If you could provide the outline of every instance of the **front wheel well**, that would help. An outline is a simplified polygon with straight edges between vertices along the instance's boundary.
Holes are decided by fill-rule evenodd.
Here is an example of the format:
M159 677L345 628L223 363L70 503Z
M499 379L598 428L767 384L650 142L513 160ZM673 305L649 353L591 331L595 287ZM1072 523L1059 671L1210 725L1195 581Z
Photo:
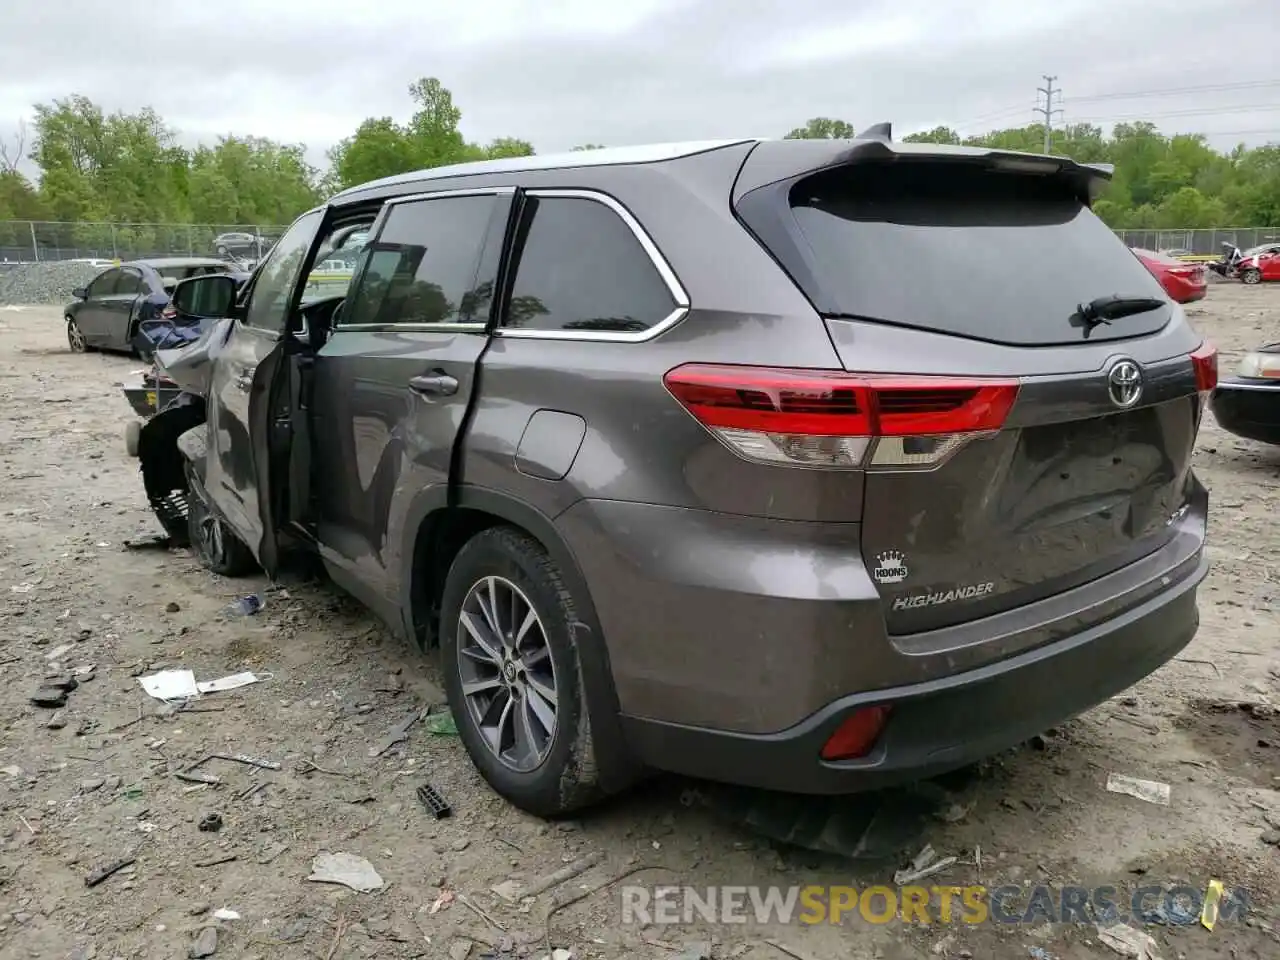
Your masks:
M448 571L461 548L478 533L495 526L511 524L505 518L477 509L462 507L444 507L428 515L419 527L413 550L410 600L414 638L424 650L439 643L440 604Z

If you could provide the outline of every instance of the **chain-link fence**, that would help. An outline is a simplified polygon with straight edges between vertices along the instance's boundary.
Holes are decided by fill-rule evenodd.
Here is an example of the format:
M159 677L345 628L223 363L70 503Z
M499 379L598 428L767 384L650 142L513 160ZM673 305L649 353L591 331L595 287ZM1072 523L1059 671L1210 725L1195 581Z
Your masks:
M232 256L257 261L284 231L282 225L100 223L76 222L0 221L0 262L24 262L87 259L123 260L167 256ZM1280 227L1212 228L1208 229L1161 230L1120 230L1116 232L1128 246L1159 251L1170 250L1205 256L1219 256L1224 241L1244 249L1270 242L1280 242Z
M1171 230L1120 230L1116 232L1129 247L1157 251L1174 251L1203 256L1221 256L1223 243L1229 243L1243 250L1271 242L1280 242L1280 227L1254 227L1238 228L1223 227L1219 228Z
M104 223L74 222L0 221L0 262L23 262L89 259L122 260L170 256L233 256L256 261L286 229L279 225Z

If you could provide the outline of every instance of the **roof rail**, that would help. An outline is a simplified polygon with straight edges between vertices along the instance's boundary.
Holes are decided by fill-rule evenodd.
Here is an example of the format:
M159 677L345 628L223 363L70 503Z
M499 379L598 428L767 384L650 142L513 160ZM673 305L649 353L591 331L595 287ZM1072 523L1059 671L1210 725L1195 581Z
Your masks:
M886 142L892 142L892 126L890 122L881 122L871 126L859 134L855 139L868 140L878 140Z

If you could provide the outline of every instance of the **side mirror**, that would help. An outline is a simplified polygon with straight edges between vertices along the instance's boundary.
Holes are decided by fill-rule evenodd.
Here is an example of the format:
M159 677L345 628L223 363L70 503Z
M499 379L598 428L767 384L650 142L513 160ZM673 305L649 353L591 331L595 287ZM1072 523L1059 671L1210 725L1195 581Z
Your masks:
M223 319L230 316L235 303L238 284L234 277L226 274L211 274L184 280L175 285L171 300L177 313L201 319Z
M77 287L72 292L72 296L77 299L82 300L87 299L88 292L86 287Z

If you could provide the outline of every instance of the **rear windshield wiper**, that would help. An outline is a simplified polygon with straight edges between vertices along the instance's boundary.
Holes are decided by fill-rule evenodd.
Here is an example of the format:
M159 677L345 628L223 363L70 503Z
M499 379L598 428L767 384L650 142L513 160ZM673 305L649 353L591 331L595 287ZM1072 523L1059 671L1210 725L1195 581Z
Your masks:
M1158 309L1165 305L1165 301L1156 298L1139 296L1125 296L1114 294L1097 298L1087 303L1078 304L1076 314L1072 317L1073 325L1083 325L1087 334L1098 325L1109 324L1114 320Z

